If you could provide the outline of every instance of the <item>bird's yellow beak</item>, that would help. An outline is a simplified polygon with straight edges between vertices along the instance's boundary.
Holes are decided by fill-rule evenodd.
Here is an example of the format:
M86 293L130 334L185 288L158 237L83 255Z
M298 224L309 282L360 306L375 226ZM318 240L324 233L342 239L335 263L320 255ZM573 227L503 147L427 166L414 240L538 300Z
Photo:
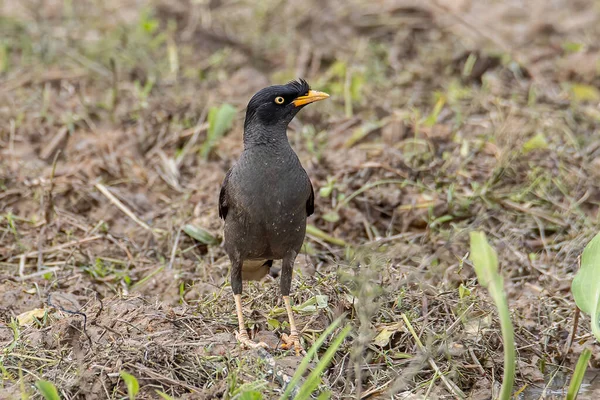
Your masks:
M328 93L313 90L309 90L307 95L297 97L297 98L291 102L297 107L308 104L318 101L323 100L330 97Z

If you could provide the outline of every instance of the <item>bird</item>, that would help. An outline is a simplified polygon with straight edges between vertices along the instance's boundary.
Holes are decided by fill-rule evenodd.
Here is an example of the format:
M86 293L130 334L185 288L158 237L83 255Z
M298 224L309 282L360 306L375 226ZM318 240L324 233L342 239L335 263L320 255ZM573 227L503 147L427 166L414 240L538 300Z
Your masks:
M281 348L286 349L294 348L296 354L305 353L301 345L290 302L290 295L294 263L304 241L307 219L314 211L314 190L310 179L289 142L287 135L288 125L302 108L309 104L329 98L327 93L311 89L306 80L298 79L283 85L274 85L262 89L252 96L246 108L243 136L243 150L237 161L227 172L221 186L218 203L219 217L224 220L224 248L231 263L231 285L234 297L239 328L235 336L243 349L269 347L263 342L255 342L250 339L245 327L241 298L244 280L260 280L270 271L274 260L281 260L280 288L289 321L290 335L283 334Z

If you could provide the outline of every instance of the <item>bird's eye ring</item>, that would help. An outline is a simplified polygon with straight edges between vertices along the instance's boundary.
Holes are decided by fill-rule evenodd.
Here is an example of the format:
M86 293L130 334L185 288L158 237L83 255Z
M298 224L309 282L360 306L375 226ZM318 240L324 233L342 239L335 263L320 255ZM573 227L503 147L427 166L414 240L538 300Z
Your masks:
M275 103L280 105L284 103L284 101L285 101L283 97L279 96L277 97L276 97L274 101L275 101Z

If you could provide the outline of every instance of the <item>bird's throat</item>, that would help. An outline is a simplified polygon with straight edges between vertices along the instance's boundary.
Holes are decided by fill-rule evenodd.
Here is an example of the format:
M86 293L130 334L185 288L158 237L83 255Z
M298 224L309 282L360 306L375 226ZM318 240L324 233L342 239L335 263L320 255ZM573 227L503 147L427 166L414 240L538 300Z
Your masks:
M268 127L260 125L250 125L245 128L243 138L244 148L248 149L255 146L259 146L280 147L280 146L289 147L289 144L287 136L287 125L280 125L268 126Z

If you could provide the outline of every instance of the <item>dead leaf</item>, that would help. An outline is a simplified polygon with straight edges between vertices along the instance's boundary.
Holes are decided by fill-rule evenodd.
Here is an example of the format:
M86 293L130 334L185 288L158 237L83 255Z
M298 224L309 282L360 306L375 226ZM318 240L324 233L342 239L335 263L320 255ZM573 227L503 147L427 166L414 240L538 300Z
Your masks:
M463 322L464 329L466 333L475 337L479 337L481 333L481 330L486 329L490 327L492 322L492 318L490 314L489 314L479 318L472 318L467 320Z
M380 347L383 347L388 345L391 338L395 333L403 329L403 324L399 322L393 324L382 326L380 331L377 335L373 340L373 344Z
M23 313L17 316L17 320L18 320L20 326L24 326L32 324L34 322L34 318L41 319L45 314L46 310L42 308L37 308Z

